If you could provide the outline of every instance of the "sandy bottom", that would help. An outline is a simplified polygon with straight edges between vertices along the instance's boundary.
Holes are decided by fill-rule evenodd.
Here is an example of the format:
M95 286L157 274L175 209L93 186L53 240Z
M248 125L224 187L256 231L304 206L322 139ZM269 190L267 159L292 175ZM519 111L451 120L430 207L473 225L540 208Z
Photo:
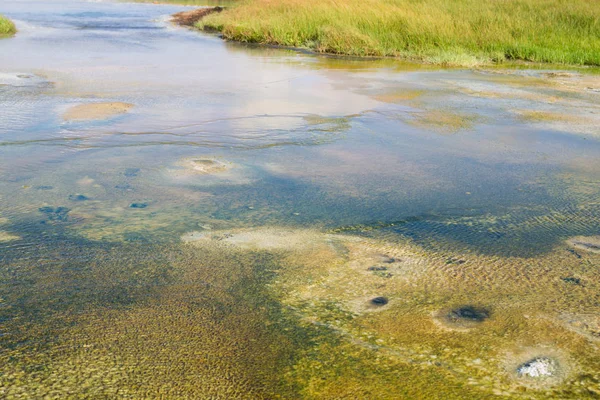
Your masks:
M105 102L101 103L82 104L69 108L63 115L63 119L67 121L86 120L96 120L107 119L118 115L127 113L133 106L133 104L118 102Z

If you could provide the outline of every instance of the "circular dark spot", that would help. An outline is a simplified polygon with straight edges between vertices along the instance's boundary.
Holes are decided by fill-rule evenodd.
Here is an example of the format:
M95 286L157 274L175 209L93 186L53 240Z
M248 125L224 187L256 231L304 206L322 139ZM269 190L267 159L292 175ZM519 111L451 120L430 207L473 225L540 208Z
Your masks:
M124 176L129 177L136 177L140 171L140 169L138 168L127 168L124 172Z
M388 299L385 297L376 297L370 300L370 304L374 305L375 306L383 306L387 304L388 304Z
M69 200L74 201L85 201L90 199L86 196L81 194L72 194L70 195L69 196Z
M456 322L462 321L473 322L482 322L490 317L490 311L484 308L467 305L451 310L447 317L449 321Z

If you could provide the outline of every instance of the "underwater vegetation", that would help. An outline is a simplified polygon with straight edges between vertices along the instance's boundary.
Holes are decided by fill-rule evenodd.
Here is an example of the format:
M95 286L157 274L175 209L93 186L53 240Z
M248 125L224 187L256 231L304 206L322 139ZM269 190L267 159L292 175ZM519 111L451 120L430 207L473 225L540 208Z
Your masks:
M184 236L186 244L201 249L215 245L225 249L242 249L248 251L267 251L280 256L280 266L270 285L276 298L296 315L302 327L328 333L314 339L312 346L299 352L292 371L285 375L298 384L303 398L349 398L353 397L394 398L421 396L429 398L488 398L498 395L514 398L592 398L600 393L600 356L591 329L600 329L587 315L598 311L596 291L600 284L594 271L600 260L592 251L578 259L562 245L541 256L520 258L437 252L424 249L407 240L390 241L355 236L285 228L258 228L190 234ZM568 273L577 275L581 285L573 285L561 278ZM392 274L382 276L381 270Z

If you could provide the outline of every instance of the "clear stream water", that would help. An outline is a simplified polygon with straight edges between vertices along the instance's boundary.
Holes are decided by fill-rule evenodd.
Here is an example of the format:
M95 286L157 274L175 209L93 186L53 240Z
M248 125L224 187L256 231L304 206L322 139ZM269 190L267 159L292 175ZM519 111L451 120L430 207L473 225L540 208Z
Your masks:
M291 50L238 45L171 25L169 15L187 8L181 6L90 1L3 0L0 11L15 21L20 33L0 43L0 396L7 398L329 398L593 398L600 395L598 337L600 330L597 268L600 264L592 236L600 234L600 79L594 70L561 71L553 67L531 66L514 69L444 69L385 60L358 60L311 55ZM128 112L101 119L71 120L63 117L75 105L121 101L133 105ZM370 270L372 252L410 255L405 272L388 273L385 265ZM390 297L380 312L364 312L357 304L380 290ZM552 359L548 376L523 376L523 362ZM333 256L298 247L298 242L331 244ZM223 167L205 174L193 168L196 161ZM583 249L568 245L568 238L585 236ZM231 239L237 243L253 237L249 246L221 245ZM212 238L190 245L185 237Z

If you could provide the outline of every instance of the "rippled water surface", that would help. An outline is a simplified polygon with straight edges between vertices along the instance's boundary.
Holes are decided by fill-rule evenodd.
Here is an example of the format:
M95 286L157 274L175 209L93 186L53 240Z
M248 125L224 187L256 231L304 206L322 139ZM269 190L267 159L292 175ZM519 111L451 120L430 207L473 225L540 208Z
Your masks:
M184 6L69 0L3 0L0 11L15 21L19 34L0 43L0 398L304 398L308 399L373 398L597 398L600 394L600 129L600 74L592 69L567 70L541 66L466 70L404 64L394 60L351 60L227 43L216 37L171 26L169 16Z

